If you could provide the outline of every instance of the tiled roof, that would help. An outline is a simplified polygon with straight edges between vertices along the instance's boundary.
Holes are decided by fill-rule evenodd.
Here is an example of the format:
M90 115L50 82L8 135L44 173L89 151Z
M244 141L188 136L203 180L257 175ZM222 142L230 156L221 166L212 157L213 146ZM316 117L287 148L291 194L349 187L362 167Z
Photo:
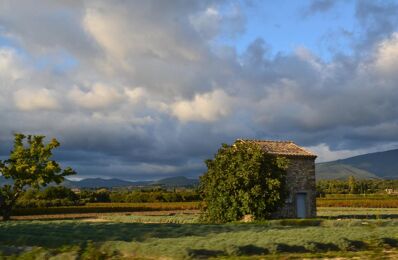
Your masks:
M255 143L261 146L263 150L267 153L271 154L280 155L288 157L308 157L316 159L314 158L318 157L316 155L297 145L294 142L290 141L282 141L260 140L243 140L237 139L241 141Z

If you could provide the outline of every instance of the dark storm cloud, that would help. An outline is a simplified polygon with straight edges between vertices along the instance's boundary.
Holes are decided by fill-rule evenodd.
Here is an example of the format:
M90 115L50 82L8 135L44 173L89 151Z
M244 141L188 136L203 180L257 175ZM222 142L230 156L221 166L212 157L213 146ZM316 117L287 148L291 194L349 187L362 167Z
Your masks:
M8 154L13 132L40 134L59 139L61 147L55 154L62 164L74 167L79 173L78 177L100 176L139 180L181 175L196 176L204 171L203 160L211 158L222 143L230 143L237 138L290 139L319 151L327 149L344 149L344 155L355 149L398 142L398 137L393 134L397 128L398 95L396 69L398 65L398 37L395 33L393 11L384 9L381 3L358 3L357 19L367 43L362 45L351 55L337 54L327 63L304 47L297 48L293 53L278 53L272 56L267 41L261 38L254 40L241 55L233 47L220 44L213 40L218 36L235 37L244 31L245 20L239 6L219 1L188 2L184 1L117 1L45 2L27 2L21 7L14 1L6 1L0 5L0 35L19 43L14 47L0 47L0 120L2 124L0 156ZM332 7L331 1L316 1L311 6L312 12L326 11ZM69 64L74 65L53 69L58 64ZM387 24L385 31L381 32L381 24ZM324 158L335 158L329 155L327 150Z

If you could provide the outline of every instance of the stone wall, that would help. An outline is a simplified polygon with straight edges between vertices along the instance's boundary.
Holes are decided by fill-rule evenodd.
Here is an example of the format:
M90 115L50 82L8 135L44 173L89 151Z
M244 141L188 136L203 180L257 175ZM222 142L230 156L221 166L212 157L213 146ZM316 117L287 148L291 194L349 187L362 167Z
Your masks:
M306 193L306 217L311 218L316 217L316 195L315 172L315 163L314 158L302 157L295 157L293 158L289 158L289 168L287 169L286 184L287 191L288 195L285 201L285 205L278 210L273 216L275 218L297 218L296 205L296 193Z

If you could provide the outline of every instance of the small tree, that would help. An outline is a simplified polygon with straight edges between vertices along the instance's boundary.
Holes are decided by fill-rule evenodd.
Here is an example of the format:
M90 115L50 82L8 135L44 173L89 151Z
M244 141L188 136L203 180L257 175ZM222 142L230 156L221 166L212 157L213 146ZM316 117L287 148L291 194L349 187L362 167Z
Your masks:
M267 219L282 203L285 196L285 178L288 162L286 158L266 154L258 145L248 142L238 141L231 146L223 144L213 160L207 160L206 163L208 170L204 175L200 177L200 184L199 188L204 201L203 215L203 220L215 223L222 223L241 219L244 215L249 214L253 215L257 219Z
M356 194L357 192L357 184L356 180L354 176L349 176L348 181L347 180L349 192L351 194Z
M50 159L52 156L52 150L60 145L56 139L52 139L47 145L43 143L44 136L34 136L30 135L26 136L22 134L15 134L14 146L9 159L2 161L0 159L0 174L4 176L7 179L12 179L13 183L10 185L5 185L0 188L0 210L4 221L5 220L9 220L11 215L11 211L16 201L23 191L29 187L38 188L46 185L52 182L59 184L63 181L65 176L71 175L76 173L70 168L62 170L58 163Z

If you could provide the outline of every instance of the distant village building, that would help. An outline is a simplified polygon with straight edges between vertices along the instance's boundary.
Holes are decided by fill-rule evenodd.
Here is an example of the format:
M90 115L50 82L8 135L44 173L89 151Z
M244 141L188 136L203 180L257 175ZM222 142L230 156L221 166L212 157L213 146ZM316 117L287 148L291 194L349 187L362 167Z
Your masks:
M279 156L283 156L289 160L289 166L287 170L286 183L288 194L284 206L279 209L274 215L275 218L311 218L316 217L316 194L315 171L315 160L317 156L301 147L290 141L279 141L257 140L243 140L246 142L251 142L259 145L266 153Z

